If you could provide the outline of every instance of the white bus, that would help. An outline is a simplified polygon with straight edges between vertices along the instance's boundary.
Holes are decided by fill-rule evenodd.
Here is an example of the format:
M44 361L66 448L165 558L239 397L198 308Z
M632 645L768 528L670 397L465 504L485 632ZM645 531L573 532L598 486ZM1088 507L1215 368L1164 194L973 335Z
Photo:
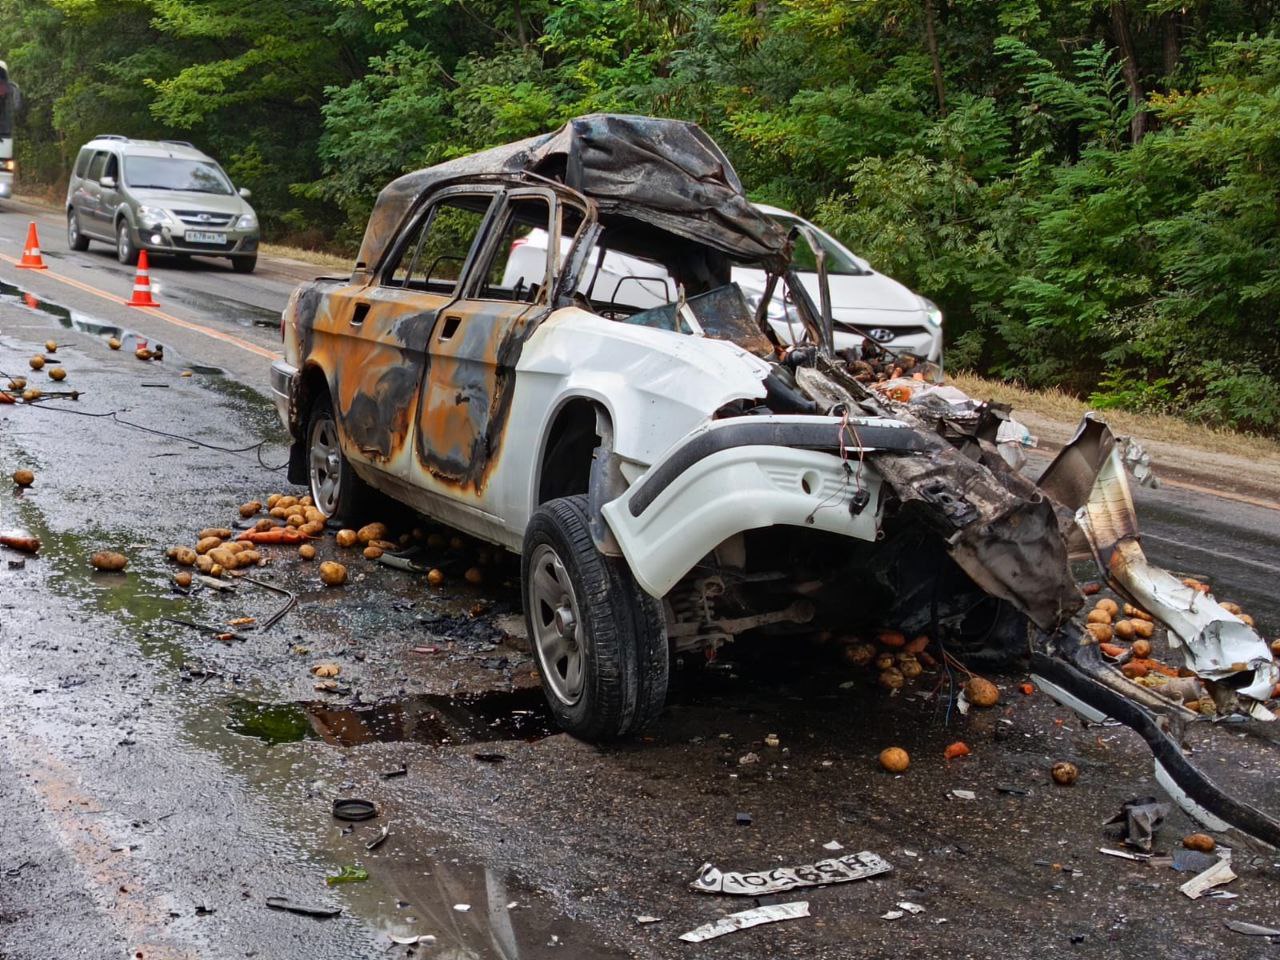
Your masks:
M0 198L6 199L12 197L15 168L14 153L14 131L16 115L22 104L20 89L9 77L7 65L4 61L0 61Z

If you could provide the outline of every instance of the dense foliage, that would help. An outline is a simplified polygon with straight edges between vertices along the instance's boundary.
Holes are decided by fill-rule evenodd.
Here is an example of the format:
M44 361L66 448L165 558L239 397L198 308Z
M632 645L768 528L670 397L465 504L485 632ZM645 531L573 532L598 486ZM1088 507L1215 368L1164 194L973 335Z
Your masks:
M549 129L576 113L613 109L685 117L703 124L729 152L753 195L811 216L884 270L937 301L947 313L949 362L1041 385L1056 383L1106 405L1173 412L1276 434L1280 421L1280 4L1257 0L251 0L0 0L0 51L28 97L19 158L24 181L57 184L79 144L96 131L188 138L221 158L237 182L251 187L269 232L304 242L353 243L378 187L400 171Z

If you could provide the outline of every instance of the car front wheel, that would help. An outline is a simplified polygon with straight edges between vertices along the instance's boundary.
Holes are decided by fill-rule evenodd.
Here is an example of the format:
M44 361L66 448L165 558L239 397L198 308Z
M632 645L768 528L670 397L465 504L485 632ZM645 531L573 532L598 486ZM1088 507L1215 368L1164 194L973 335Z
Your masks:
M68 245L71 250L83 252L89 248L89 239L80 232L77 213L73 209L68 211L67 224L67 231Z
M257 258L256 254L251 256L238 256L232 258L232 267L235 272L245 274L253 273L256 268Z
M662 604L640 588L623 560L601 555L590 536L586 496L579 495L548 501L535 512L525 533L522 563L522 581L527 625L545 696L558 725L570 733L588 741L605 741L640 731L656 719L665 702L670 665Z
M131 266L136 264L138 260L138 250L134 245L130 236L127 220L120 219L117 229L117 257L120 263Z
M326 394L317 399L312 408L307 427L307 457L310 492L316 507L327 517L353 518L368 493L368 487L356 474L341 449L338 430L330 399Z

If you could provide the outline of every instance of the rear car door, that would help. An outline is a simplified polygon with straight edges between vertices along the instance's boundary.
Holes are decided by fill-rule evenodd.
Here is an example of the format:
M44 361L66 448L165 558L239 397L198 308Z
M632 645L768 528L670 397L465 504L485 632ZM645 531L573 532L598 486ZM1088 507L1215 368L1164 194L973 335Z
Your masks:
M534 187L506 191L478 256L474 257L458 299L444 308L432 334L418 417L415 482L492 517L501 516L489 483L506 444L523 440L506 436L517 360L536 319L546 313L558 244L548 242L542 261L514 273L506 268L512 252L533 229L545 230L553 239L562 236L562 207L552 190Z
M321 364L333 371L334 407L347 459L391 478L407 478L413 456L410 439L431 336L441 310L455 299L473 248L481 241L485 224L498 192L497 188L452 188L434 196L408 220L381 266L369 281L343 287L329 294L326 315L316 321L317 340L312 354L332 352Z
M105 151L96 151L90 161L86 175L81 185L80 199L77 204L81 218L80 228L83 232L98 237L110 236L102 231L101 196L102 189L99 181L104 172L108 156Z

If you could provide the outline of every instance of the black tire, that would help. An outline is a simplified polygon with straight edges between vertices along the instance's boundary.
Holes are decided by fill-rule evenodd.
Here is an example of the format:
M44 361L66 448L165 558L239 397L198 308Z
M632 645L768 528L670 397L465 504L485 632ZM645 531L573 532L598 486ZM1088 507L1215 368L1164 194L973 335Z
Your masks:
M257 254L250 256L238 256L232 258L232 266L234 271L238 273L245 274L253 273L256 268L257 260Z
M340 449L337 426L329 396L322 392L315 400L309 413L305 436L307 469L310 492L316 507L327 516L343 520L357 519L372 491L358 476ZM326 489L326 484L331 477L335 485L332 490Z
M642 730L656 719L664 707L669 673L669 656L662 603L642 590L623 561L600 554L590 536L587 497L579 495L551 500L537 509L526 530L522 558L522 589L528 630L545 697L559 726L576 737L593 742L607 741ZM559 600L547 601L552 591L569 589Z
M78 216L73 207L68 212L67 219L68 223L67 230L68 245L71 250L81 252L89 250L89 239L81 232L78 221Z
M133 243L130 234L127 219L121 218L117 225L116 255L119 262L125 265L132 266L137 264L138 258L138 249Z

